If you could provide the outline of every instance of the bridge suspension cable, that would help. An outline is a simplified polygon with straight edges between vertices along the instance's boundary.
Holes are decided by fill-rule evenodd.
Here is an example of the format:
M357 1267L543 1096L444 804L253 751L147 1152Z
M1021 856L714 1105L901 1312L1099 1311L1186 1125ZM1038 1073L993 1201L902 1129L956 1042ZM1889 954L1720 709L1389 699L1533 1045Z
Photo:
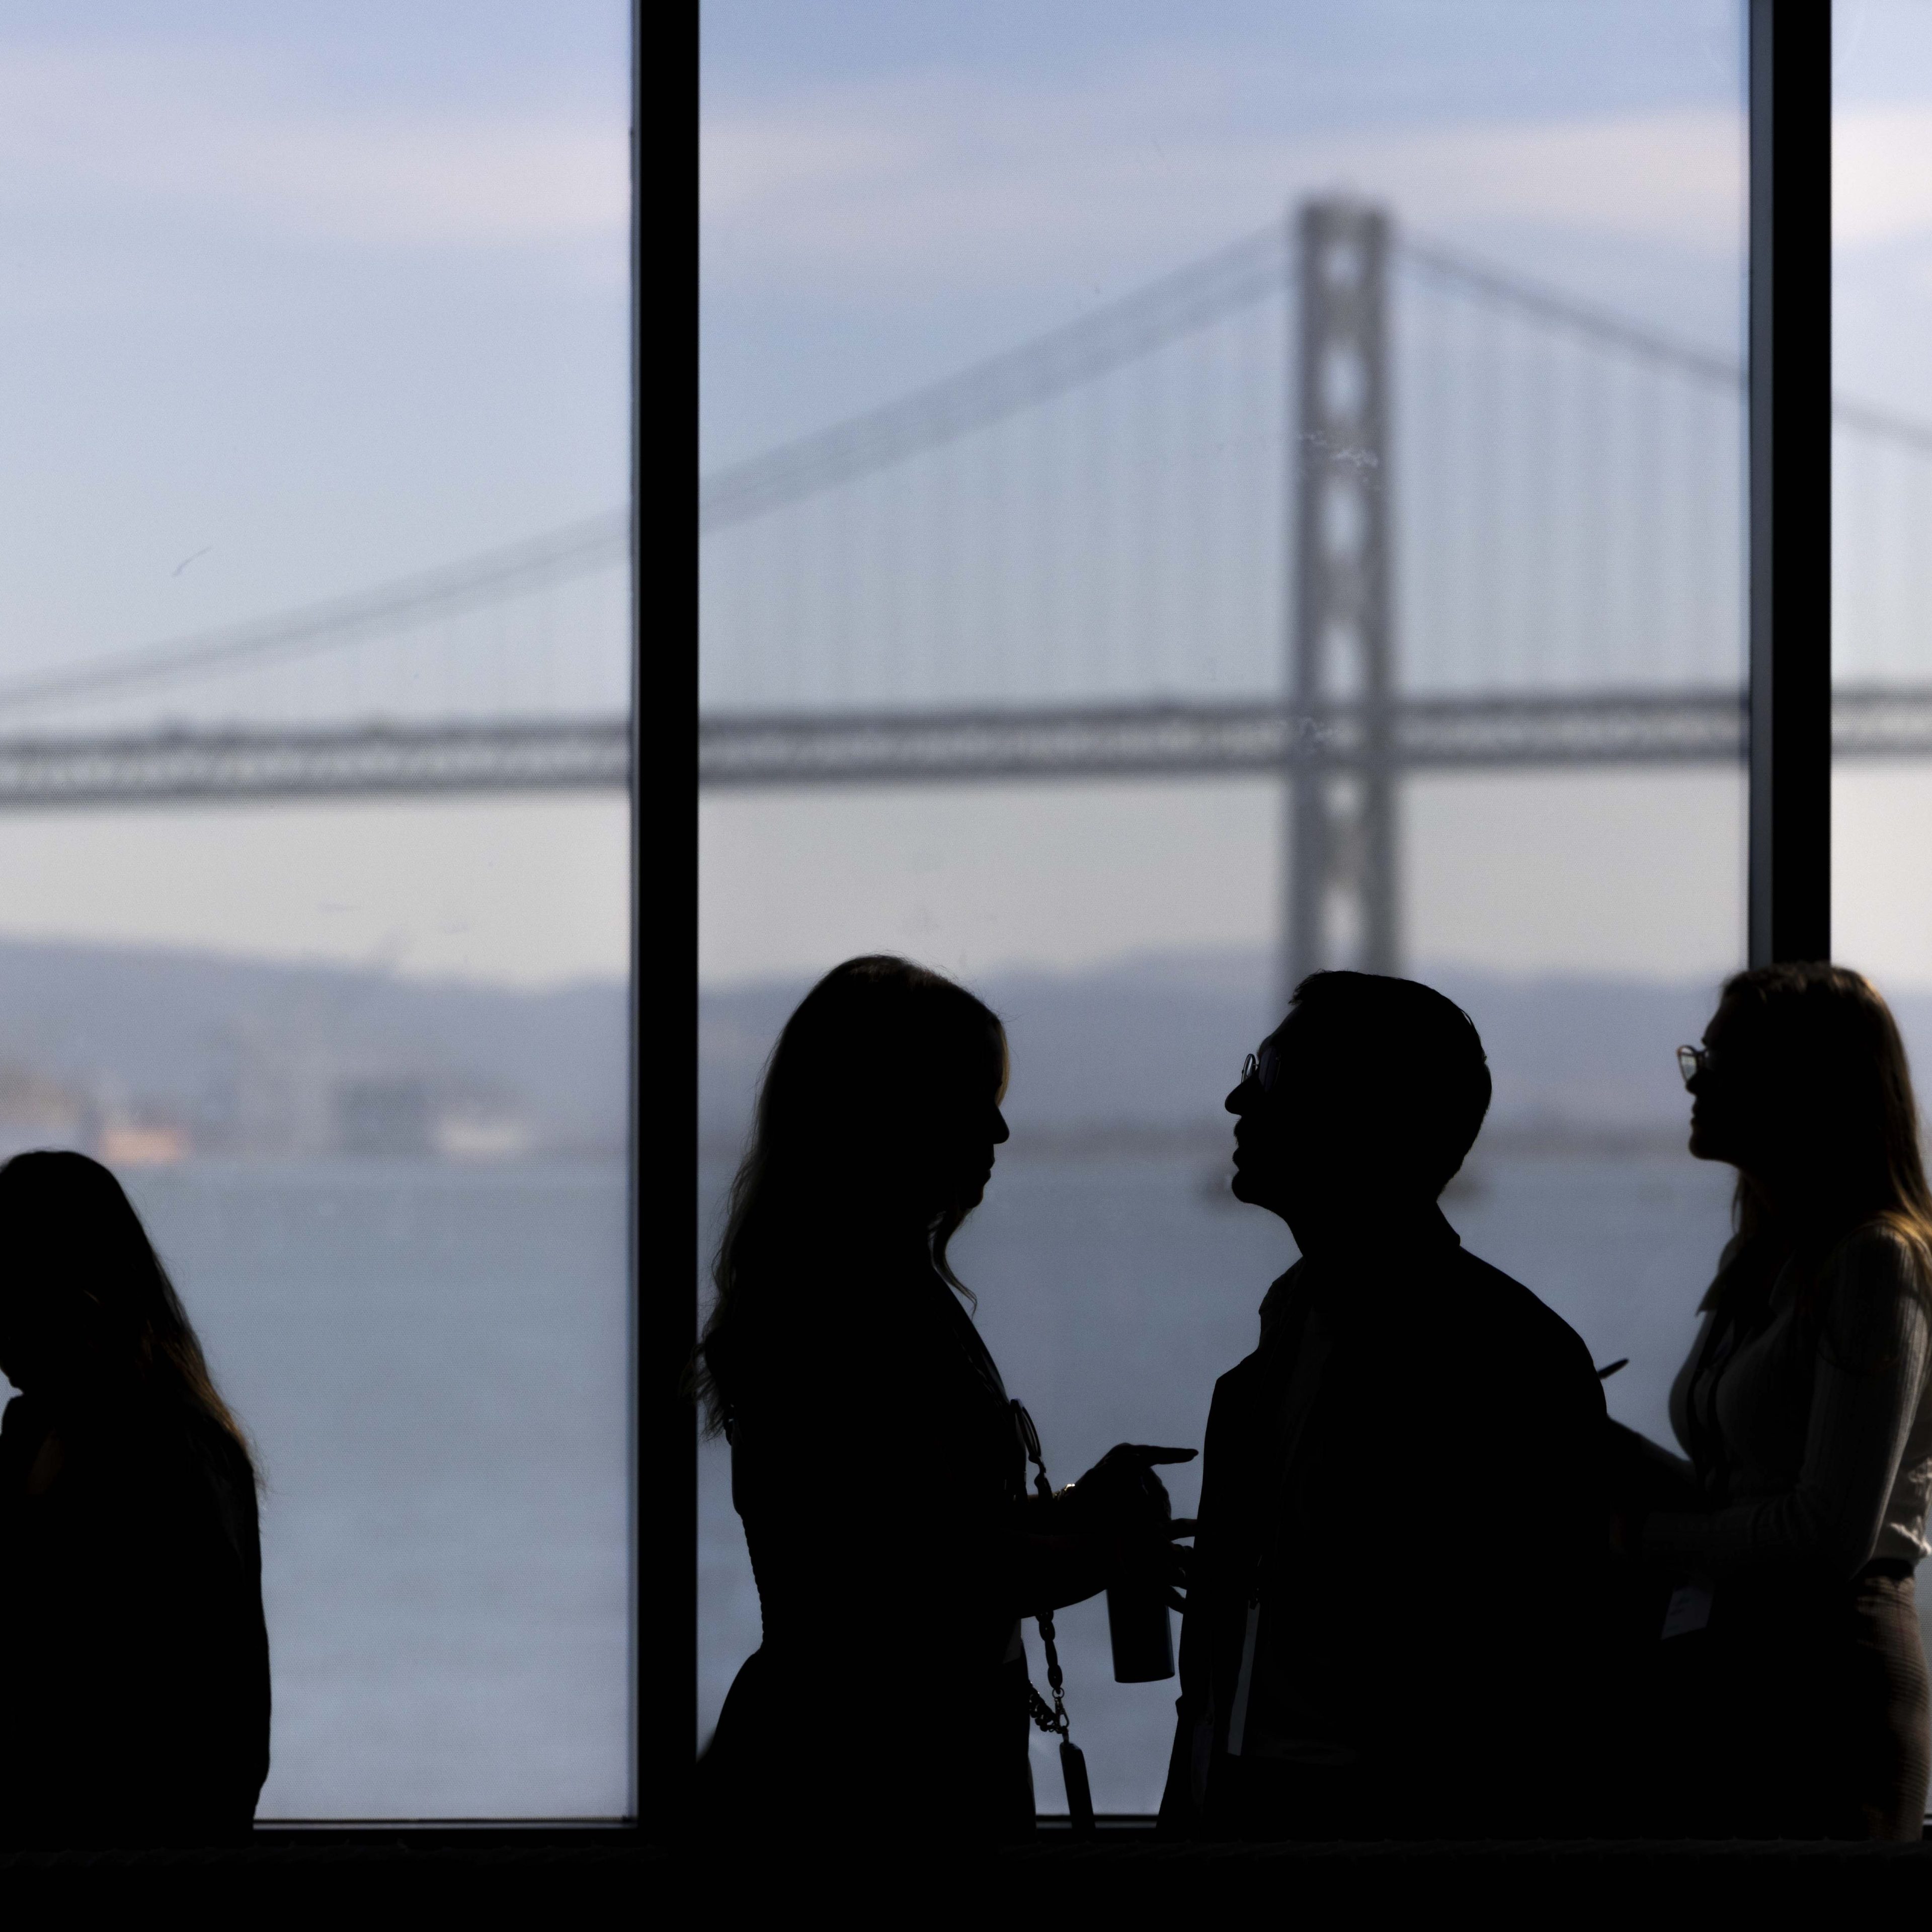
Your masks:
M278 615L22 676L0 685L0 811L257 800L621 789L631 770L629 585L619 574L630 554L632 520L627 509L582 520L520 542ZM188 693L158 718L148 693Z
M1397 245L1408 262L1417 268L1530 316L1724 388L1740 389L1747 374L1742 362L1630 319L1408 231L1401 235ZM1932 425L1856 398L1834 394L1832 412L1839 427L1932 452Z
M268 618L101 656L74 665L0 682L0 710L20 710L55 701L92 698L134 688L176 682L244 664L254 665L340 647L375 634L490 605L544 584L567 581L610 568L629 556L632 518L627 509L586 519L515 544Z
M1288 260L1281 232L1273 226L1017 348L992 358L904 398L714 473L700 484L700 528L707 531L725 528L911 457L1053 398L1282 290Z
M1744 373L1740 358L1400 229L1379 209L1340 197L955 376L701 479L700 783L721 786L1276 772L1291 793L1287 978L1328 962L1342 932L1372 970L1399 953L1394 784L1408 772L1737 761L1743 745ZM1918 533L1932 510L1932 426L1846 398L1834 405L1842 516L1834 520L1838 750L1850 758L1932 756L1932 685L1920 637L1932 563Z
M701 479L700 704L706 716L1098 705L1278 698L1286 688L1288 621L1298 596L1292 503L1334 461L1289 387L1306 293L1286 224L1164 277L1078 321L896 400ZM1354 505L1391 515L1389 677L1406 693L1710 686L1742 678L1743 376L1740 358L1391 225L1388 254L1390 418L1379 470ZM1912 675L1918 613L1932 602L1932 576L1912 525L1932 508L1932 428L1860 400L1838 404L1838 457L1846 488L1868 507L1838 530L1837 646L1844 676L1870 682Z
M720 530L920 453L1030 407L1283 290L1293 266L1281 230L1274 226L1158 279L1087 316L900 398L713 472L700 482L700 528ZM1401 230L1395 245L1406 264L1504 308L1722 388L1739 388L1746 374L1741 361L1474 256L1412 230ZM1932 449L1932 426L1852 398L1838 397L1834 412L1848 428Z

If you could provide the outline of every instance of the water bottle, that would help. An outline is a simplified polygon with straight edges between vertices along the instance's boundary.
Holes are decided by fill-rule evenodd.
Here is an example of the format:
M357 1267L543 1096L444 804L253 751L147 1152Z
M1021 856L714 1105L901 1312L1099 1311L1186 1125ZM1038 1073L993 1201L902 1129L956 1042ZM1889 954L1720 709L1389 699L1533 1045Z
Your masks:
M1114 1680L1121 1683L1151 1682L1170 1678L1176 1674L1170 1614L1162 1591L1158 1586L1128 1586L1108 1588L1106 1595Z
M1114 1680L1121 1683L1153 1682L1171 1678L1176 1674L1170 1615L1164 1588L1160 1585L1139 1584L1110 1587L1106 1594ZM1161 1512L1164 1521L1169 1514L1163 1499Z

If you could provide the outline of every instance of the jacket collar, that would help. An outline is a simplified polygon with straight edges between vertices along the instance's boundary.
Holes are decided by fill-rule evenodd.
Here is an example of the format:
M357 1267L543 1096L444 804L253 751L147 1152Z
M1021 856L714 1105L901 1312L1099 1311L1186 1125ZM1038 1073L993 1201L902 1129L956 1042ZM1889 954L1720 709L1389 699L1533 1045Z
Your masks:
M1319 1311L1324 1320L1348 1324L1363 1317L1376 1305L1426 1289L1426 1277L1461 1244L1459 1235L1435 1203L1426 1212L1391 1228L1364 1222L1357 1238L1300 1261L1271 1285L1260 1307L1262 1334L1264 1341L1291 1308L1307 1305Z

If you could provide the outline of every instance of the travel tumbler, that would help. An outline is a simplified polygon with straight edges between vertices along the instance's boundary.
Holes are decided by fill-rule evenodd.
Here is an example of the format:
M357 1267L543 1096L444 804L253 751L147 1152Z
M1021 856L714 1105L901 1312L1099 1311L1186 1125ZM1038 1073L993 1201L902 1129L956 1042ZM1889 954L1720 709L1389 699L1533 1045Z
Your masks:
M1148 1682L1168 1679L1176 1674L1170 1615L1162 1592L1157 1587L1127 1586L1110 1588L1106 1594L1114 1679L1121 1683Z
M1170 1616L1164 1588L1159 1586L1137 1585L1109 1588L1106 1594L1114 1679L1121 1683L1149 1682L1168 1679L1176 1675ZM1164 1520L1168 1514L1163 1498L1161 1513Z

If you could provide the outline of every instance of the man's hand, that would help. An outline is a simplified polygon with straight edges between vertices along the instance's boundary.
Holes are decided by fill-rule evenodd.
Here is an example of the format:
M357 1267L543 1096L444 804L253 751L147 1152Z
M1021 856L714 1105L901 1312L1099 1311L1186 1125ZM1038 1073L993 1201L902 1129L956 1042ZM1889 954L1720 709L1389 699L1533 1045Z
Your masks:
M1107 1586L1138 1584L1159 1587L1171 1608L1185 1610L1180 1592L1186 1586L1192 1552L1175 1545L1196 1532L1193 1519L1172 1519L1169 1497L1154 1467L1191 1461L1198 1453L1193 1449L1122 1443L1111 1449L1091 1470L1059 1494L1072 1534L1094 1544Z
M1165 1485L1154 1472L1155 1466L1191 1462L1198 1452L1192 1449L1123 1443L1114 1446L1090 1469L1062 1493L1075 1512L1094 1528L1133 1529L1167 1523L1172 1508Z

